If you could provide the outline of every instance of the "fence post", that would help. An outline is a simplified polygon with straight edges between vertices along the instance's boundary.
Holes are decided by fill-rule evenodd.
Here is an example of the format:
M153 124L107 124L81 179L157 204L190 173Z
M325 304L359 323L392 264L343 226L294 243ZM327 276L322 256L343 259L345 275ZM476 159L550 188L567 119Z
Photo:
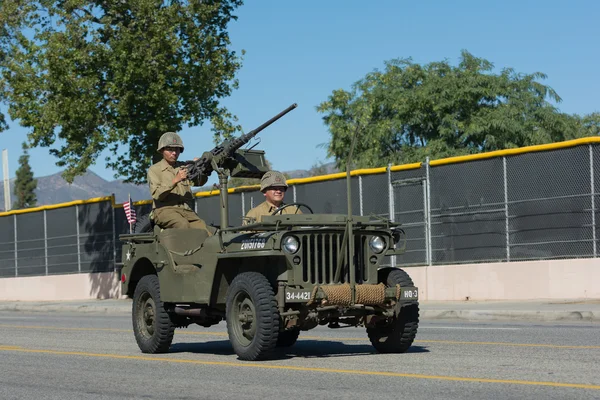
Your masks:
M428 224L429 212L428 214L427 191L427 184L426 180L422 180L421 183L423 199L423 219L424 229L425 251L426 251L425 258L425 263L430 266L430 256L429 252L430 242Z
M591 144L589 146L590 172L590 179L591 205L592 227L593 249L593 258L597 257L596 229L595 208L595 192L594 171L593 152L593 148Z
M391 172L391 168L392 164L390 162L387 167L388 195L388 207L389 217L390 221L394 222L395 218L395 209L393 189L392 183ZM391 267L395 269L396 263L396 256L391 256Z
M359 211L361 216L363 216L363 191L362 176L360 175L358 176L359 188Z
M81 273L81 263L80 244L80 240L79 233L80 235L79 220L79 208L77 204L75 205L76 221L76 232L77 254L78 272Z
M242 219L244 218L246 213L245 212L245 194L242 190L241 195L242 213Z
M428 265L431 266L432 264L432 240L431 217L431 192L430 169L430 161L429 157L426 157L426 205L427 211L426 213L427 217L426 224L427 238L426 242L427 248L427 257Z
M116 224L115 200L114 194L113 195L111 203L112 216L113 248L113 271L117 270L116 269L117 259L117 251L116 247L117 245Z
M14 230L14 250L15 270L15 277L18 277L18 263L17 238L17 221L16 214L13 214Z
M510 262L510 244L509 221L508 198L507 173L507 161L506 156L503 156L503 172L504 200L505 222L505 236L506 246L506 258L507 262Z
M44 208L43 213L44 233L44 242L45 262L45 274L47 277L48 273L48 249L47 228L47 216L46 214L47 212Z

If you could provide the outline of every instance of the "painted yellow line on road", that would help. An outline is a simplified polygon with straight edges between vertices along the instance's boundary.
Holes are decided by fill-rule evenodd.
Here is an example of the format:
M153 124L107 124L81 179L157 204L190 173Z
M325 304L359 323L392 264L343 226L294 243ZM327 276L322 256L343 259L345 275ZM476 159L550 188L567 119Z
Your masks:
M534 347L564 349L600 349L600 345L559 345L549 344L527 343L493 342L462 341L440 340L417 340L413 343L453 344L464 345L488 345L503 346L526 347ZM0 324L0 327L8 328L21 329L49 330L72 331L100 331L109 332L132 333L132 329L100 328L80 328L62 327L40 326L12 325ZM301 335L298 340L334 341L338 341L342 342L349 341L369 342L367 338L331 337L309 336ZM207 336L228 337L227 332L219 332L209 331L203 332L178 330L177 335Z
M461 341L439 340L415 340L415 343L425 343L448 344L453 344L476 345L493 345L506 346L529 347L539 347L554 348L577 349L600 349L600 346L569 345L562 345L527 343L494 342L483 342Z
M15 350L19 350L23 348L20 346L6 346L0 345L0 351L4 350L5 351Z
M600 385L555 382L500 379L476 378L454 376L432 375L379 371L336 369L307 367L285 366L251 363L209 361L191 360L150 356L130 356L114 354L106 354L82 352L62 351L39 349L13 348L6 348L0 347L0 351L55 355L76 356L126 360L155 361L169 363L233 367L278 370L341 374L365 376L373 376L394 377L448 381L490 383L522 385L556 387L600 390Z
M0 324L0 327L7 328L22 329L43 330L47 330L52 331L50 330L67 331L92 331L115 332L133 332L129 329L102 328L82 328L64 327L42 326L20 325L16 325Z

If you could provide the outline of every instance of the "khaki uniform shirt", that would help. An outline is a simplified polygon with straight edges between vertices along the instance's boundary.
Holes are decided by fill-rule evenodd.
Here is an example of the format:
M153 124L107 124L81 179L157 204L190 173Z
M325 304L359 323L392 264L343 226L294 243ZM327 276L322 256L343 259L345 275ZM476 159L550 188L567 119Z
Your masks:
M165 207L175 207L194 210L194 198L191 190L192 186L200 186L206 183L208 179L206 175L201 175L194 181L188 180L184 180L174 185L172 182L183 163L178 162L174 168L164 159L149 168L147 177L153 202L153 210Z
M248 211L243 221L243 225L245 225L257 222L261 222L262 216L267 215L271 215L273 211L277 209L278 207L266 201ZM297 206L290 206L280 212L278 215L283 214L302 214L302 213ZM282 206L286 204L283 202Z

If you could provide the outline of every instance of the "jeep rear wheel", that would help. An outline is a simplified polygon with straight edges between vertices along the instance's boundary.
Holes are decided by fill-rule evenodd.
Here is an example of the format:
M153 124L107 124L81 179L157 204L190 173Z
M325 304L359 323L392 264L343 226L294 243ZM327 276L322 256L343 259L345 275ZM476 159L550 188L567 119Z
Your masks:
M155 275L145 275L139 282L136 287L133 298L132 313L134 335L140 350L144 353L163 353L168 351L173 339L175 327L161 300L158 277Z
M276 347L279 331L279 316L274 292L268 280L262 274L255 272L246 272L237 276L232 282L227 294L226 307L226 317L228 333L233 348L240 359L252 361L263 359Z
M395 315L387 325L376 326L367 328L367 334L372 344L379 353L403 353L407 351L415 339L418 327L419 317L419 311L418 302L411 302L398 305ZM400 269L395 269L388 274L387 285L392 287L399 283L401 287L406 286L414 286L413 282L409 275L404 271Z

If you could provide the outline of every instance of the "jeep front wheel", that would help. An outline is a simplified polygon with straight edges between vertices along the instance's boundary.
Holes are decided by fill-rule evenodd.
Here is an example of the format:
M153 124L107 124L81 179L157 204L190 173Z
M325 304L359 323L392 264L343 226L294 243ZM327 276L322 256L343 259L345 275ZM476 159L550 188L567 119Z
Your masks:
M140 350L144 353L164 353L168 351L173 339L175 327L161 300L158 277L155 275L145 275L138 283L135 290L133 298L132 313L134 335Z
M372 344L379 353L403 353L407 351L414 341L417 331L419 319L419 311L418 302L411 302L397 305L397 309L393 318L385 325L381 325L367 328L367 334ZM400 269L395 269L388 274L387 282L387 286L392 287L398 284L402 287L405 286L414 286L413 282L409 275L404 271Z
M274 292L269 282L264 275L256 272L245 272L234 278L227 293L226 306L226 317L228 333L232 346L239 358L243 360L253 361L263 359L276 347L279 331L279 316Z

